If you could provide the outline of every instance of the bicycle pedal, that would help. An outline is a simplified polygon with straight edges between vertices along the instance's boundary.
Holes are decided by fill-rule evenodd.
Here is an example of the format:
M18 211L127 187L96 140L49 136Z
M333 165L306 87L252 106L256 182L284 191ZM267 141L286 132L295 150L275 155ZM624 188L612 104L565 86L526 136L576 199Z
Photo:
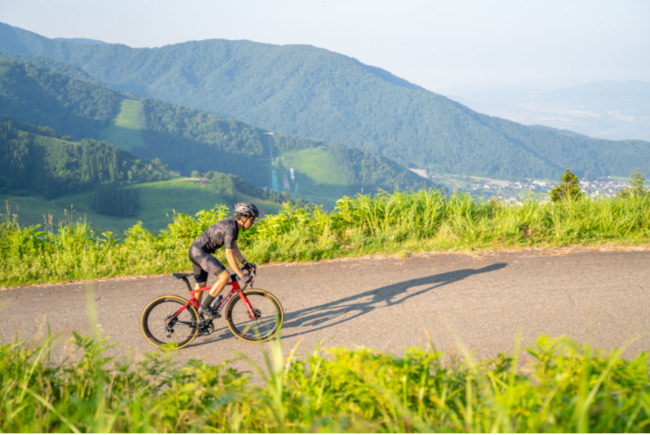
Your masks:
M205 336L209 335L213 333L215 329L211 319L202 319L198 325L199 333L201 336Z
M212 311L212 313L207 312L203 311L205 309L201 308L199 311L199 316L204 319L211 320L218 318L222 317L221 316L219 313Z

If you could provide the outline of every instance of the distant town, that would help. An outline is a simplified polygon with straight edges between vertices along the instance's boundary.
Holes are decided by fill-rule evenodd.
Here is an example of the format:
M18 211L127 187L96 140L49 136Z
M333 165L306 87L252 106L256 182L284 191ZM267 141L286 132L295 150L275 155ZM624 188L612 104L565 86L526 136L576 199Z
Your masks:
M472 196L483 197L487 199L493 197L506 202L518 202L531 196L539 198L548 198L549 191L560 182L554 184L542 181L517 181L513 182L507 181L485 181L475 183L468 187L460 190L469 192ZM583 192L592 198L605 197L614 197L617 191L621 190L627 186L626 182L620 180L605 179L593 181L580 181L579 185Z
M434 182L445 186L449 189L467 193L476 198L489 199L493 198L510 203L518 203L527 198L548 199L550 190L561 182L555 182L547 181L517 181L495 180L466 176L432 175L427 177ZM591 198L606 197L615 197L617 192L629 186L629 180L619 177L607 177L596 180L581 180L579 184L583 192ZM419 170L411 170L421 176L426 175L425 171Z

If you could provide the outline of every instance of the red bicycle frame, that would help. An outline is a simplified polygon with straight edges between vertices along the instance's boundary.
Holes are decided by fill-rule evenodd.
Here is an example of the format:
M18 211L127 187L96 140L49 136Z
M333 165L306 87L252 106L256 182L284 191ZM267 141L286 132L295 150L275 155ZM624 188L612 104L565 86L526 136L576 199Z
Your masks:
M252 320L257 318L249 301L245 296L244 291L248 285L247 283L242 289L238 281L236 274L231 274L231 280L226 285L226 287L231 286L230 290L224 296L219 304L216 308L216 312L221 312L222 309L225 308L234 295L238 293L245 305ZM193 290L187 278L190 274L176 274L175 272L174 276L185 281L191 296L188 302L176 312L176 317L191 304L198 310L200 306L196 295L202 292L210 290L213 286L208 286Z

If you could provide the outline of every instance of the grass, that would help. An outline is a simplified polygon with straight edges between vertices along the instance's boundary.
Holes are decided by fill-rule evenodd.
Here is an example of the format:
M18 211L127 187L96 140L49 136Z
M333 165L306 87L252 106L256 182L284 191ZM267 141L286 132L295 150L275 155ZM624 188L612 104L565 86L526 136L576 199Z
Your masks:
M20 222L27 226L40 225L44 226L49 225L50 221L53 223L66 222L72 217L74 222L76 212L71 212L70 203L61 201L61 207L52 201L41 197L4 194L0 193L0 202L2 209L2 214L10 218L13 214Z
M35 348L22 343L0 344L0 429L4 432L66 432L70 433L143 432L390 432L648 432L650 428L650 359L647 352L625 361L619 348L607 353L562 337L553 339L543 336L523 352L477 361L470 356L446 363L444 353L412 347L401 357L365 349L315 349L304 360L296 359L295 349L286 356L279 341L271 343L263 368L250 363L261 381L251 382L251 373L233 369L228 361L216 366L193 360L182 365L174 360L175 351L149 353L143 361L105 357L105 339L74 335L77 357L58 362L52 359L52 339Z
M22 226L40 225L52 232L58 231L58 223L85 223L91 226L95 233L99 234L110 231L122 238L125 232L139 221L143 221L143 227L150 231L156 232L164 229L173 222L174 215L179 213L192 214L211 208L218 203L232 203L246 198L242 195L232 198L217 195L213 187L200 185L195 179L178 178L170 180L133 185L138 192L141 205L141 212L136 217L116 217L97 214L90 206L93 192L88 192L63 196L50 201L40 197L0 194L0 203L3 209L2 214L10 216L15 215ZM270 212L277 212L280 208L279 204L264 203L264 208Z
M298 184L298 191L294 194L314 203L326 205L330 209L335 206L336 199L349 194L351 189L347 184L347 177L339 169L339 165L328 151L322 148L311 148L282 154L282 166L277 169L288 173L290 167L297 171L296 180Z
M121 103L121 109L113 124L101 132L100 138L114 144L120 148L128 151L132 151L136 148L145 146L141 131L145 128L146 124L143 111L143 103L139 100L124 99Z
M347 187L347 180L343 173L337 173L338 164L327 150L323 148L311 148L282 154L282 160L284 165L288 168L293 167L305 174L309 174L310 182L315 185L329 185L338 186L343 188Z
M508 205L494 201L477 203L464 194L446 197L438 191L384 193L371 197L365 194L339 200L335 211L295 209L286 207L259 220L251 230L241 233L239 243L248 259L256 263L306 261L377 254L407 255L412 252L469 251L604 245L647 245L650 240L650 196L594 200L586 199L553 204L530 200L521 205ZM0 256L5 266L0 270L0 286L7 286L112 276L158 274L190 269L187 247L209 225L229 215L228 208L222 205L211 209L201 210L192 215L179 212L171 217L171 222L159 232L149 231L139 222L126 230L122 238L111 232L98 233L88 222L61 223L55 231L34 226L24 226L8 211L0 228ZM166 183L148 185L149 200L160 206L164 201L176 202L173 198L173 186Z
M212 186L204 186L192 179L180 178L170 180L138 184L133 187L138 192L141 209L137 217L117 217L98 215L90 207L92 193L87 193L67 196L57 199L56 203L62 205L73 203L79 214L84 214L92 219L93 226L97 225L100 231L104 222L109 223L118 229L117 234L121 234L133 226L139 221L146 222L146 228L151 231L158 231L163 229L172 222L176 213L194 213L207 208L211 208L217 203L222 203L228 200L224 197L218 196Z

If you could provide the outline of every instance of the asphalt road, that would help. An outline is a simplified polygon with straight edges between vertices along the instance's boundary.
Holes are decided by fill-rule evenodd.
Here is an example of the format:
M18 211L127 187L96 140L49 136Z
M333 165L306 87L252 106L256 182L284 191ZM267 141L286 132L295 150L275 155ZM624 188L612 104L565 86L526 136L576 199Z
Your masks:
M552 337L565 335L581 342L608 349L627 345L626 357L650 349L650 251L614 252L560 250L486 254L475 256L452 254L437 254L404 258L369 258L298 265L269 265L260 267L254 287L269 290L279 298L285 310L285 324L282 332L285 355L295 348L298 358L311 353L320 342L321 348L362 346L403 355L405 347L430 345L450 356L462 356L467 350L482 358L513 351L519 334L524 348L543 333ZM0 339L6 344L17 336L26 341L41 340L50 332L59 338L59 356L70 350L65 344L72 331L88 334L94 305L98 324L110 343L120 343L109 351L114 355L131 354L137 359L156 349L143 337L139 326L140 314L150 299L169 293L188 296L184 284L170 276L128 278L58 285L42 285L0 290ZM218 330L210 336L199 337L189 346L179 351L181 359L194 358L214 365L244 353L258 363L263 363L263 352L269 345L250 344L237 339L228 330L223 319L218 319ZM250 365L239 360L234 366L246 369Z

